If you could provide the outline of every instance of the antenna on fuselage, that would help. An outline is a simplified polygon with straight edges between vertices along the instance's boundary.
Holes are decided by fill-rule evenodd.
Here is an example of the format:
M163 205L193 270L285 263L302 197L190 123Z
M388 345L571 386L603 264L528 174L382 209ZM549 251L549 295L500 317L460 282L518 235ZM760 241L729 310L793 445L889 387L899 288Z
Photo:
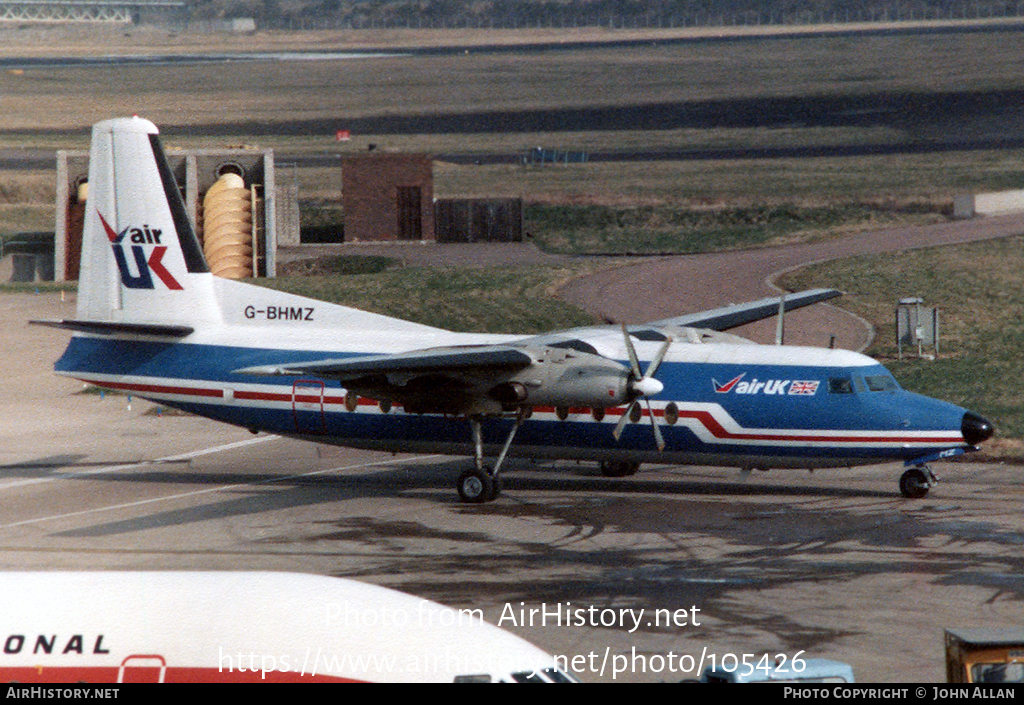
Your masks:
M783 292L779 299L779 305L777 317L776 338L775 345L784 345L784 320L785 308L786 292Z

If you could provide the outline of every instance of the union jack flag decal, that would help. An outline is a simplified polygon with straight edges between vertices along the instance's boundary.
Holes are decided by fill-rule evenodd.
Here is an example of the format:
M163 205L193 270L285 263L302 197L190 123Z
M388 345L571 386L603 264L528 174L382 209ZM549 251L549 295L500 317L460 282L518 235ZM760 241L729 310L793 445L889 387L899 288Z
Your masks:
M788 394L791 395L815 395L820 381L814 381L793 381L790 386Z

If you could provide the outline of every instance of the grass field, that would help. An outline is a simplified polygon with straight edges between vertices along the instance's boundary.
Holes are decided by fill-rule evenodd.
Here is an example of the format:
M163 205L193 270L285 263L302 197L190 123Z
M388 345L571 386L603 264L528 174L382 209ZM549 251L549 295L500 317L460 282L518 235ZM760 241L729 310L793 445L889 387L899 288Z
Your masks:
M1020 274L1024 269L1024 238L1018 237L967 245L910 251L892 255L855 258L816 266L784 276L778 283L788 288L827 286L839 288L846 293L837 303L874 323L879 334L868 353L882 360L906 388L955 403L980 412L995 423L1003 451L1024 454L1024 394L1020 382L1024 374L1024 287ZM926 305L940 307L940 356L934 361L914 359L897 360L894 320L897 300L909 296L922 296Z
M605 106L785 96L859 95L884 92L1014 89L1024 86L1019 66L1024 54L1024 33L1014 32L941 35L832 37L675 45L657 45L524 53L476 53L291 62L278 61L84 68L32 68L0 74L6 132L81 129L110 115L139 113L163 125L193 126L238 125L239 137L285 122L328 126L349 118L371 115L414 115L476 111ZM291 45L313 50L352 48L340 38L324 43L315 35L304 42L301 36L291 37ZM281 47L272 37L258 36L247 40L251 51L265 44ZM113 50L100 42L93 53L107 54Z
M570 278L594 270L595 264L582 262L573 266L501 268L489 269L459 269L410 267L373 274L357 274L345 276L327 275L260 280L256 283L288 292L456 331L486 333L535 333L596 323L591 315L554 297L553 290Z
M92 36L68 29L5 31L0 55L20 56L59 46L67 55L221 51L333 50L544 41L647 38L650 44L520 53L469 53L302 61L252 61L183 65L28 68L0 73L0 108L5 116L0 147L86 148L90 123L119 114L142 114L163 127L168 146L218 146L257 143L286 154L363 152L370 142L385 150L519 153L536 146L585 151L919 144L940 136L1021 134L1024 124L1013 106L985 119L931 110L919 123L884 113L846 125L804 124L796 114L791 123L760 127L639 129L625 118L612 129L539 129L514 117L526 111L615 110L635 106L675 106L681 116L703 100L752 101L784 97L926 95L947 91L1024 90L1024 31L925 35L755 39L694 44L660 44L656 41L682 32L540 31L258 33L252 36L184 35L135 28ZM880 204L890 219L908 211L890 206L924 202L941 212L958 192L1024 185L1020 152L961 152L845 158L613 163L536 168L439 164L436 169L436 196L518 196L530 203L614 207L665 206L664 221L678 208L823 207ZM567 249L631 252L688 250L693 239L711 242L704 233L660 227L617 233L585 231L579 244L563 244L573 233L549 233L541 222L527 226L552 247ZM421 134L374 131L372 120L347 143L333 142L334 131L354 120L375 117L465 115L506 111L514 118L500 131L445 130L443 121ZM312 169L297 173L304 199L337 199L341 183L337 170ZM25 213L0 224L0 232L36 227L37 216ZM727 240L730 246L769 242L776 234L757 232ZM858 216L809 234L861 227L866 221Z
M855 228L877 228L897 222L904 223L916 220L923 223L942 220L941 208L933 204L843 204L817 207L781 204L706 208L655 206L612 207L601 205L533 205L527 208L524 216L538 245L545 251L563 254L594 255L640 255L694 253L774 245L810 239Z

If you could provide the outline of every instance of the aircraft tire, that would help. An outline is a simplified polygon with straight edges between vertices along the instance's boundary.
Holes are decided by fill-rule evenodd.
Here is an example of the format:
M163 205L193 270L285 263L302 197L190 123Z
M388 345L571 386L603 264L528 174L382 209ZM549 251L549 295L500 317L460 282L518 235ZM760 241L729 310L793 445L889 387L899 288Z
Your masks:
M482 472L474 468L464 472L458 477L457 488L461 501L468 503L484 503L494 500L500 492L500 484L496 482L492 475L486 471Z
M601 461L600 466L601 474L606 477L623 477L635 475L641 463L632 461Z
M926 474L918 468L911 468L902 474L899 482L900 490L904 497L911 499L916 499L925 497L928 493L930 486Z

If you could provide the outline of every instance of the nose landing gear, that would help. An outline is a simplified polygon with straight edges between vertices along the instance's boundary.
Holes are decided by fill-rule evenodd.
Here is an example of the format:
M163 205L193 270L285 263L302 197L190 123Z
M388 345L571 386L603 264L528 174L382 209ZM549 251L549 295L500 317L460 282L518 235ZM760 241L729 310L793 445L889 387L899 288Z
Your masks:
M938 479L927 466L922 464L918 466L910 468L903 473L899 481L900 490L904 497L911 499L916 499L925 497L932 486L938 482Z

